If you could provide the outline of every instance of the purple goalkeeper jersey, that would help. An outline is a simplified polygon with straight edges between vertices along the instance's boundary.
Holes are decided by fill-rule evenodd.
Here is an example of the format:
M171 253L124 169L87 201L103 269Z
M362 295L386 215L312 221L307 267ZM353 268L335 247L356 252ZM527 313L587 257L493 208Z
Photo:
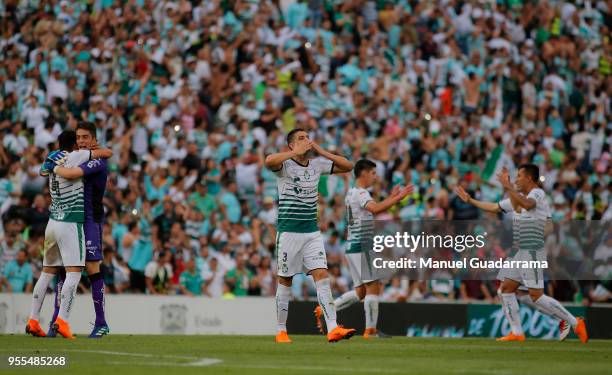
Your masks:
M108 175L107 168L107 159L93 159L78 166L84 171L84 199L85 221L86 222L102 223L104 215L103 203L102 202L105 190Z

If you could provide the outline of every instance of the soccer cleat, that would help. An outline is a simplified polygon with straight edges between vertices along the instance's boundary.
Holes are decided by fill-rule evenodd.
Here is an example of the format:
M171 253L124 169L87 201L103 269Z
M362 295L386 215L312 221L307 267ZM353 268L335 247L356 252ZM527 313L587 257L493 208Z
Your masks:
M70 339L75 339L75 337L72 333L69 324L58 317L53 325L53 330L58 334L65 338Z
M278 343L292 343L292 342L288 335L286 331L281 331L276 335L275 342Z
M518 341L522 342L525 341L525 335L516 335L511 332L506 336L502 337L496 339L496 341L504 342L511 341Z
M588 341L588 335L586 325L584 319L580 317L577 317L576 320L577 320L577 324L574 328L574 332L578 337L582 343L587 343Z
M47 332L46 338L56 338L56 333L53 329L53 324L51 324Z
M374 328L366 328L366 329L363 336L365 338L363 339L380 338L392 338L392 336L384 333Z
M91 333L88 337L91 338L101 338L105 335L109 334L110 330L107 324L99 326L94 326L94 327Z
M560 341L564 341L566 339L570 332L571 328L567 321L563 320L562 319L559 323L559 333L560 331L559 339Z
M32 336L39 337L45 337L46 335L44 331L42 329L38 321L33 319L29 319L25 329L26 334L31 334Z
M336 342L343 339L350 339L356 332L356 330L351 328L352 329L348 329L341 327L343 326L338 325L337 327L327 334L328 343L329 342Z
M318 328L321 334L325 334L325 331L322 318L323 314L322 308L318 305L317 306L314 311L314 313L316 321L317 328Z

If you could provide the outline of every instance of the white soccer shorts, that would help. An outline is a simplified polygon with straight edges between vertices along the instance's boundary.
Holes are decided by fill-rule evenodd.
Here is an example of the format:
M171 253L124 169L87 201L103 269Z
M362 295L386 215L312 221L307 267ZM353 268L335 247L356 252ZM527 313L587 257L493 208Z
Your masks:
M71 267L83 267L85 264L85 239L83 227L83 223L65 222L49 219L46 229L45 234L43 266L58 267L58 266Z
M278 276L289 277L302 272L308 274L315 269L327 269L327 262L323 239L320 230L316 232L306 233L284 232L277 233L276 240L276 245L278 269Z
M521 285L518 290L524 290L523 286L530 289L544 289L544 277L542 268L521 268L515 267L513 268L505 268L500 270L497 278L501 280L510 279L519 282ZM519 250L511 260L522 261L534 261L532 260L542 261L546 260L546 251L535 251Z

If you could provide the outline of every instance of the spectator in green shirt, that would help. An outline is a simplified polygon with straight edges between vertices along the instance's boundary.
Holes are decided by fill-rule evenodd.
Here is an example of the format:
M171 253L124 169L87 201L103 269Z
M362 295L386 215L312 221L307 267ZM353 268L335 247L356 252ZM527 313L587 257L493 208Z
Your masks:
M250 287L251 281L253 278L253 273L245 267L245 259L241 256L236 256L236 267L228 272L226 275L226 283L228 283L233 290L233 294L236 296L246 296Z
M194 259L190 259L186 264L186 268L184 272L180 275L180 283L179 287L182 294L190 296L198 296L202 294L203 281L199 272L197 272L196 264Z
M17 254L16 259L9 261L5 266L3 274L4 278L1 283L7 286L6 291L14 293L29 293L32 291L33 275L31 265L27 260L28 258L26 250L20 250Z
M195 205L195 207L207 217L213 212L217 209L217 203L212 195L208 193L208 186L203 183L195 183L195 192L189 195L188 201L190 205Z

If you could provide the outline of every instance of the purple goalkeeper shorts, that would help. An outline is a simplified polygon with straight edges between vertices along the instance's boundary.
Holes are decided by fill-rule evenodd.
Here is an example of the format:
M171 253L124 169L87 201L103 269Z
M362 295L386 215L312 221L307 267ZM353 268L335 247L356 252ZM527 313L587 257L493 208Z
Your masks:
M100 261L103 259L102 250L102 223L88 222L86 221L84 224L84 229L86 249L86 261Z

